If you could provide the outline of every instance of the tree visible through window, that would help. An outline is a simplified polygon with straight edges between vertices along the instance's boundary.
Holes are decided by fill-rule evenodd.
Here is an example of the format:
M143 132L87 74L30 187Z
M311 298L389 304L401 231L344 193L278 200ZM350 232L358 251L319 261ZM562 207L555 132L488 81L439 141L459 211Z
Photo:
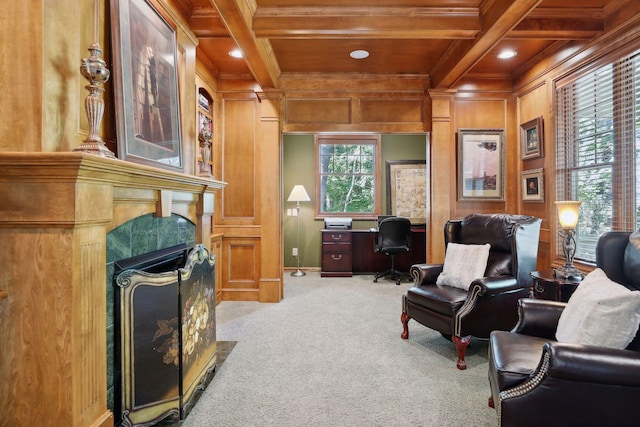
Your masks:
M556 200L578 200L582 202L576 236L577 245L576 259L595 262L595 248L598 238L606 231L631 231L639 226L637 201L640 197L640 182L637 165L640 148L640 55L636 54L611 64L605 65L557 89L556 94L557 140L556 157L557 161Z
M317 198L316 208L318 216L374 217L378 211L378 163L379 137L375 135L348 136L326 135L316 136L316 164L318 169L316 190Z

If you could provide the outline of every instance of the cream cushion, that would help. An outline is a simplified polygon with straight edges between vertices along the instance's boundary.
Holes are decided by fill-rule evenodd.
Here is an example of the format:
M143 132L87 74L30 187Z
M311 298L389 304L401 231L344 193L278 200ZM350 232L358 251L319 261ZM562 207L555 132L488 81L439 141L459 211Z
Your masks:
M436 285L446 285L463 289L468 290L473 280L479 278L484 277L490 248L490 244L478 245L469 245L449 243L446 250L445 259L442 273L438 277L436 281Z
M585 277L569 300L560 317L556 333L556 339L560 342L581 344L612 348L625 348L634 339L640 323L640 292L631 290L609 279L604 271L597 268Z

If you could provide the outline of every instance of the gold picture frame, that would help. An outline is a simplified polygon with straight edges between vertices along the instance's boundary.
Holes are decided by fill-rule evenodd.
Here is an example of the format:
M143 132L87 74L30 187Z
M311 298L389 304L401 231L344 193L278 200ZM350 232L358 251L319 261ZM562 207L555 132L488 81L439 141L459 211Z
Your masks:
M111 17L113 24L112 40L114 68L113 67L118 155L119 159L180 171L184 170L181 140L177 61L177 41L175 24L162 14L160 7L154 7L155 0L112 0L111 5Z
M402 160L394 161L388 160L386 164L387 192L387 214L409 218L412 224L426 224L426 218L428 194L427 189L428 174L426 168L426 160Z
M522 172L522 200L525 202L531 202L544 203L544 172L542 168L538 168L536 169L526 170Z
M538 117L521 125L521 138L522 160L526 160L536 158L543 157L544 153L544 142L543 117Z

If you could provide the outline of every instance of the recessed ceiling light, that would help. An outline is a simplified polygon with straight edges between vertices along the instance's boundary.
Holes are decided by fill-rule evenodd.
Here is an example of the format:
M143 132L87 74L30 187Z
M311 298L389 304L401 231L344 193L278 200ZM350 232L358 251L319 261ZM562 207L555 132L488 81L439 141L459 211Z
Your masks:
M242 51L238 49L235 49L228 52L229 55L235 58L242 58L243 56Z
M369 52L365 50L355 50L350 53L350 57L354 59L363 59L368 57L369 56Z
M517 52L513 50L505 50L503 51L502 51L496 56L500 59L509 59L515 57L517 54Z

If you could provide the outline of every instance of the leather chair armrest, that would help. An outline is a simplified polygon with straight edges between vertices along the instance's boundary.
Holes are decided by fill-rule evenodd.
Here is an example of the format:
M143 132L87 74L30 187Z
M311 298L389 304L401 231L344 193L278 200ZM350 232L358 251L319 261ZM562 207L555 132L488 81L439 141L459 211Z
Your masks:
M555 340L555 334L560 316L567 303L545 300L539 300L528 298L523 298L518 301L518 310L519 320L512 332Z
M640 387L640 353L633 350L617 349L553 342L545 344L543 352L549 352L549 366L547 376L556 378L584 383L633 387Z
M632 350L623 350L553 342L544 344L541 361L538 367L526 381L512 388L501 391L498 399L500 423L503 427L539 426L544 425L588 425L593 426L616 425L636 425L638 420L636 406L640 396L640 353Z
M522 285L518 284L516 277L503 275L504 276L495 276L480 278L473 281L470 286L470 292L474 286L479 286L483 288L478 295L490 295L499 294L514 290L522 289Z
M416 285L420 285L426 283L435 283L439 275L443 270L443 264L416 264L411 267L410 272L411 277L413 277Z

